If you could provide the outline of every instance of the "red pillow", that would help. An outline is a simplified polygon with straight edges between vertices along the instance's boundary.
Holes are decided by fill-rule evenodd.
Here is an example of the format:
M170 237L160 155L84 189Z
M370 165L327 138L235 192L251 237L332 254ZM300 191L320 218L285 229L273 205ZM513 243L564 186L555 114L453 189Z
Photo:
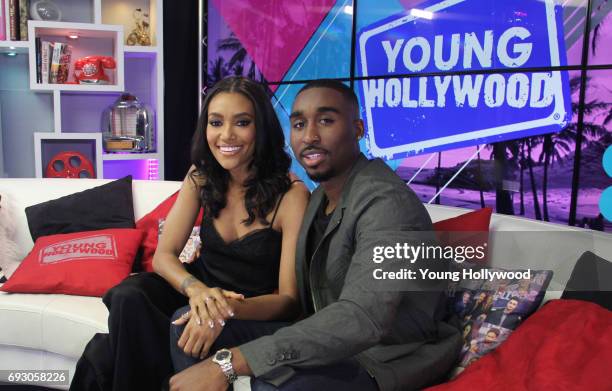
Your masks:
M450 246L454 247L461 246L477 247L485 245L485 249L483 250L484 256L481 265L488 265L488 236L490 221L492 213L492 208L486 207L452 218L442 220L433 224L435 230L439 241L444 246Z
M7 282L0 289L7 292L36 293L53 293L89 296L103 296L106 291L120 282L130 274L131 268L144 233L136 229L106 229L92 231L44 236L37 239L33 248Z
M490 219L492 214L492 208L486 207L481 209L466 213L462 215L437 222L433 224L435 231L458 232L456 231L469 232L480 232L489 230Z
M159 219L165 219L176 200L179 192L177 191L161 203L153 210L136 222L136 228L144 231L145 235L142 244L143 250L141 260L142 270L152 272L153 270L152 264L154 254L158 244L158 235ZM201 209L196 221L196 225L199 226L202 220L202 211Z

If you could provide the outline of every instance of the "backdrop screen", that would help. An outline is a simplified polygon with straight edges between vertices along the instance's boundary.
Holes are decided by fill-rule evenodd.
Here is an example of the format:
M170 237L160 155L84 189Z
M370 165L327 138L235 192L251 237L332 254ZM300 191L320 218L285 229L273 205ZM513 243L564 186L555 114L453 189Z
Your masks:
M423 202L473 208L492 206L497 212L612 232L612 104L612 32L611 1L602 0L498 0L360 0L356 9L351 0L295 0L287 3L270 0L209 0L204 6L203 28L202 91L228 75L243 75L265 84L287 136L291 105L299 89L311 79L337 78L356 90L367 132L360 149L370 158L381 157L415 190ZM312 189L315 185L295 160L292 168Z

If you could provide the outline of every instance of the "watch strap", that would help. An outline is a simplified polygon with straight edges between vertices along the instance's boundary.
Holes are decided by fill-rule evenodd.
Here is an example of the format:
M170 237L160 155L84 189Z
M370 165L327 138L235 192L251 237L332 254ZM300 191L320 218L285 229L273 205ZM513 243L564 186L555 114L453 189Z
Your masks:
M222 364L220 364L220 366L223 372L226 377L229 384L233 384L237 379L238 377L234 370L233 366L232 366L231 362L226 362Z

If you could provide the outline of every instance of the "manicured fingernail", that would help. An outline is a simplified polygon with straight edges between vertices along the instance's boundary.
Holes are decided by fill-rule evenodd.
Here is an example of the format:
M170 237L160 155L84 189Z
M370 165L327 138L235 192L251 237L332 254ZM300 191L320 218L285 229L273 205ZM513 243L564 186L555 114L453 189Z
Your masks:
M203 324L202 323L200 318L197 318L197 324L199 325Z
M176 325L178 321L178 319L171 322L173 325Z
M231 317L234 317L234 312L232 311L230 311L229 314Z
M210 328L214 328L214 324L213 320L209 320L209 326Z
M225 322L224 321L220 319L219 321L218 319L219 324L222 326L226 325L225 324Z

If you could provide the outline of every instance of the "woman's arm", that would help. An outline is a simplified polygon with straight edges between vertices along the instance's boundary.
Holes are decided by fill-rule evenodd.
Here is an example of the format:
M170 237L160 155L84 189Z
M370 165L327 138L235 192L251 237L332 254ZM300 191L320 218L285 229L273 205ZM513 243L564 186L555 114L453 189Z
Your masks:
M178 195L177 199L166 218L164 225L164 230L159 241L153 260L153 267L154 271L165 279L178 291L185 294L185 284L186 280L192 277L186 270L178 258L191 233L200 208L199 188L191 178L191 173L195 168L192 166L184 180Z
M202 323L210 324L214 322L223 323L223 318L228 319L233 312L227 301L227 297L237 298L241 296L233 292L229 292L215 287L208 287L202 282L188 272L178 258L191 233L201 205L199 194L200 184L193 181L190 174L196 169L193 165L184 179L178 196L165 221L163 234L161 236L153 261L153 270L165 279L178 291L188 297L192 310L197 316L198 325ZM220 311L213 318L207 308L207 300L215 300Z
M289 320L294 319L300 314L300 310L295 269L295 257L297 241L303 217L309 198L310 194L305 185L297 181L284 196L279 207L276 219L282 233L282 244L279 275L279 294L270 294L246 299L241 301L232 299L228 300L235 313L234 317L238 319L261 320Z

